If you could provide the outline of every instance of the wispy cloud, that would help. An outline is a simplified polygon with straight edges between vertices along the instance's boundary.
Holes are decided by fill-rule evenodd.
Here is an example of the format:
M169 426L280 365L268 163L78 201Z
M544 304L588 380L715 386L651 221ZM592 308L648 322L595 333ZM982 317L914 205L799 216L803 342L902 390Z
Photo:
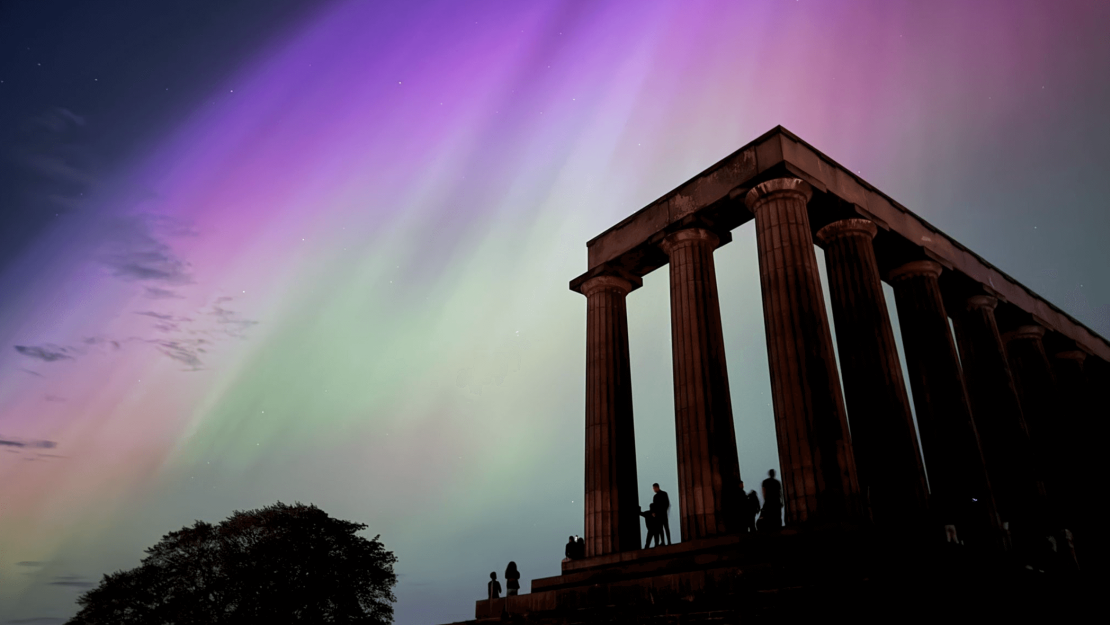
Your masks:
M224 296L216 299L208 308L197 311L198 317L186 316L152 310L135 310L134 314L154 320L151 328L164 336L157 338L132 337L125 339L117 339L101 336L86 337L76 344L62 345L51 344L33 345L17 345L13 348L22 355L49 363L61 360L74 360L94 352L104 353L122 349L124 344L137 342L154 346L160 353L186 366L186 371L197 371L205 368L204 358L211 346L229 338L245 339L248 329L260 323L255 320L245 318L230 306L235 298ZM56 395L47 395L46 401L66 401L63 397ZM24 369L28 374L43 378L39 373Z
M167 334L180 332L182 323L189 323L193 319L186 317L182 317L164 313L160 313L152 311L136 312L136 314L149 317L159 321L151 327L158 331Z
M81 131L87 124L86 118L67 108L55 106L25 120L20 135L9 148L3 150L5 156L26 173L24 196L27 209L54 213L78 210L87 198L87 194L100 185L98 175L95 170L96 159L82 142Z
M46 345L34 346L17 345L13 347L17 352L25 356L47 362L55 362L60 360L73 359L70 348L49 344Z
M40 567L45 565L46 563L42 561L20 561L15 563L16 566L29 567Z
M53 441L43 440L23 440L0 438L0 447L8 447L22 449L52 449L57 447L57 443Z
M243 318L235 311L222 306L234 299L226 296L218 298L212 307L212 309L208 314L214 316L221 328L223 333L233 337L239 338L243 337L247 329L257 324L257 321Z
M185 298L171 290L163 288L146 286L144 293L148 299L158 300L173 299L183 299Z
M109 239L100 260L115 276L128 281L142 281L160 283L159 292L173 293L164 286L178 286L192 283L193 279L187 262L176 254L164 238L168 236L180 236L190 233L188 229L154 215L139 214L114 218L108 226Z
M62 575L58 576L55 576L47 585L83 588L89 588L95 586L95 583L82 576L76 575Z
M30 125L45 129L54 133L61 133L75 126L85 126L86 122L85 118L64 107L53 107L30 119Z
M173 341L171 340L155 341L159 350L165 355L173 359L183 363L190 367L189 371L195 371L203 368L203 363L200 358L199 354L204 353L204 349L198 346L207 343L202 339Z

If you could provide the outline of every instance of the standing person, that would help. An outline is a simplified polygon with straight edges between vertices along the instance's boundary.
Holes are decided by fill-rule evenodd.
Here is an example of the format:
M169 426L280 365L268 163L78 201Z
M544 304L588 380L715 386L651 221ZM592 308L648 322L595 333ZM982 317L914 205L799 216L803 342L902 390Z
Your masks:
M783 506L781 483L775 477L776 473L774 469L768 471L768 477L762 483L763 498L764 502L760 516L759 529L763 531L777 530L782 527L781 515Z
M507 595L505 596L517 596L520 585L519 583L520 575L515 561L510 561L505 572Z
M653 498L652 509L656 512L661 532L665 532L666 538L666 544L671 544L671 536L669 528L669 517L670 501L667 493L661 490L658 483L653 483L653 489L655 493Z
M641 507L639 512L640 516L644 517L647 531L647 538L645 541L644 549L648 549L654 539L656 547L662 545L662 532L654 502L649 508L649 512L644 512Z
M500 594L502 590L501 584L497 580L496 573L491 571L490 576L491 581L488 584L489 600L492 601L500 598Z
M756 520L761 510L761 506L758 494L754 490L750 491L745 490L744 482L742 480L739 485L740 489L744 496L742 507L744 511L745 532L749 532L753 533L757 531Z
M586 556L586 546L584 540L581 536L576 536L575 551L574 551L576 559L584 559Z
M565 558L564 562L573 560L578 558L576 553L577 549L577 544L574 535L568 537L568 542L565 548Z

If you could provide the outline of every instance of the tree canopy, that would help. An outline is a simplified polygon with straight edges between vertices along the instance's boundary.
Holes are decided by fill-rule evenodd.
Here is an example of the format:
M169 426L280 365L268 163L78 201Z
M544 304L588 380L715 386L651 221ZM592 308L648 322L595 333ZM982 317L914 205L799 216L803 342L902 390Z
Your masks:
M173 625L239 623L328 623L379 624L392 623L396 557L375 537L369 540L356 534L368 526L332 518L313 505L277 503L266 508L234 513L216 526L199 520L192 525L166 535L147 551L138 568L105 575L99 585L79 597L80 612L68 622L72 625L143 624Z

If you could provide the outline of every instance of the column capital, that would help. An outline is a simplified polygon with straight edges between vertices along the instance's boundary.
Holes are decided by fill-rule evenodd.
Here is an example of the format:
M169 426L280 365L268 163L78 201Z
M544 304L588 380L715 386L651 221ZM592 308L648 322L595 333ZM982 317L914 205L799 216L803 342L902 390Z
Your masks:
M600 290L606 289L618 291L622 295L626 295L632 290L633 286L630 281L618 276L612 275L600 275L589 279L582 283L580 288L580 292L587 297Z
M966 302L966 310L970 311L978 309L983 309L994 310L998 303L997 298L985 295L974 295L976 296L969 297Z
M754 212L764 204L766 200L778 195L794 195L799 196L807 203L812 196L812 187L803 180L795 178L778 178L761 183L750 190L745 197L745 204L750 211Z
M1056 353L1054 357L1058 359L1071 360L1075 360L1081 363L1085 360L1088 354L1082 350L1069 350Z
M892 282L911 277L926 275L930 275L934 277L938 277L944 268L937 262L929 260L919 260L907 263L889 272L888 279Z
M719 236L707 229L699 227L691 227L668 234L659 244L661 249L669 255L674 248L688 241L703 241L708 243L712 248L716 248L720 240Z
M852 218L834 222L825 226L818 231L815 238L822 243L826 243L844 236L864 236L871 240L877 235L877 226L868 219Z
M1006 342L1022 339L1027 340L1040 340L1047 330L1044 327L1037 325L1023 325L1012 331L1006 333L1003 337Z

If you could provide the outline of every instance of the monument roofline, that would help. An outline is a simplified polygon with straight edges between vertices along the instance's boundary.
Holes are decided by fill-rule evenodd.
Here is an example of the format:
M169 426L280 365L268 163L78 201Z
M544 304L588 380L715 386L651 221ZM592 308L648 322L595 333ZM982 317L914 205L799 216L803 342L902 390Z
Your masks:
M587 242L589 270L569 283L576 292L587 278L604 273L642 276L667 263L657 245L668 233L690 226L708 227L722 235L720 246L729 242L728 232L753 218L743 203L746 193L757 184L774 177L793 176L808 182L817 194L848 208L855 216L871 220L881 229L919 248L920 257L931 259L981 285L985 292L1026 312L1038 323L1074 341L1078 346L1110 362L1110 344L1101 336L896 201L780 125L775 127Z

